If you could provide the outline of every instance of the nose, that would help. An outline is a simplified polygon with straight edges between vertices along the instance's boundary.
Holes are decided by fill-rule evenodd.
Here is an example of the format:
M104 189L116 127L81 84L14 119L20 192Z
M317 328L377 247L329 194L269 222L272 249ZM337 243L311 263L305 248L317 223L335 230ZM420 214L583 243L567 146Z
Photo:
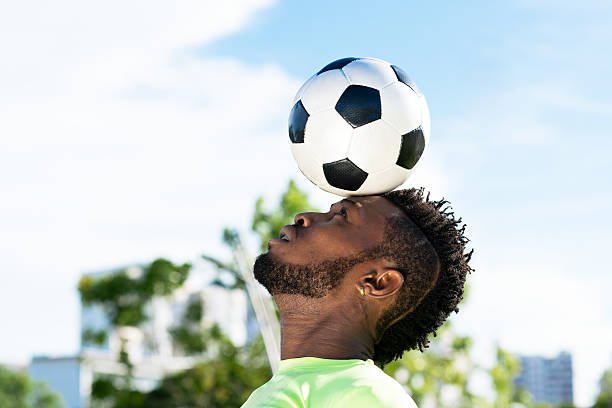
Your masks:
M306 212L304 213L299 213L295 215L294 220L294 224L299 225L303 227L309 227L315 220L317 213L310 212Z

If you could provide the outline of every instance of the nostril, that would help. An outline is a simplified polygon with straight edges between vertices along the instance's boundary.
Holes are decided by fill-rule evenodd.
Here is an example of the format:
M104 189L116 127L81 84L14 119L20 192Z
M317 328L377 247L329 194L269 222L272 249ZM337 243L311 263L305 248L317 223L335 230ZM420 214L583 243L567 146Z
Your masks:
M294 216L294 224L298 225L302 227L307 227L307 221L306 217L304 213L300 213Z

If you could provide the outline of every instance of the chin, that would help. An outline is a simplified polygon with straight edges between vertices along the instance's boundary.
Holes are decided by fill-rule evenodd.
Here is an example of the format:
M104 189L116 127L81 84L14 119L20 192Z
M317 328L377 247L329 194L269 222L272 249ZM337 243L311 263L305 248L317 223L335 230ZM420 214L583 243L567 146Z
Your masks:
M277 256L273 255L272 251L260 255L256 258L253 270L255 279L266 288L269 293L273 295L287 294L302 295L310 297L314 297L320 291L312 285L317 281L310 271L307 266L292 265L279 260Z

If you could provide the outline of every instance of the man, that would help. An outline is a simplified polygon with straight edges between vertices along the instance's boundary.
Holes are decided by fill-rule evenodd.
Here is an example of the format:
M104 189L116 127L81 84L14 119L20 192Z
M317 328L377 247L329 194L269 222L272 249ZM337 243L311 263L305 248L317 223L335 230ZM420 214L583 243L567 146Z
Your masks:
M327 213L303 213L295 215L294 224L282 228L279 238L270 240L268 252L257 257L254 268L255 277L272 295L280 311L281 325L281 360L278 372L268 382L252 393L242 408L265 407L367 408L388 407L417 407L401 385L378 368L401 357L405 351L417 348L421 351L429 345L428 337L437 330L462 299L466 274L472 270L468 264L472 252L465 253L464 225L454 217L446 201L430 201L421 190L410 189L393 191L379 196L352 197L336 202Z

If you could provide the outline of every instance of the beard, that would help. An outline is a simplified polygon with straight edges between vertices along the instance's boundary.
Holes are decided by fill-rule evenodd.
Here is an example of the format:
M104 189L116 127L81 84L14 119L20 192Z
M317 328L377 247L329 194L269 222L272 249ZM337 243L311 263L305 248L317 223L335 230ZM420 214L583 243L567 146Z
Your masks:
M259 255L256 259L254 265L254 277L261 284L273 295L280 294L294 294L312 298L319 298L324 296L339 285L348 272L356 265L380 256L380 251L372 249L351 257L340 257L331 260L303 265L297 265L278 262L272 258L269 252Z

